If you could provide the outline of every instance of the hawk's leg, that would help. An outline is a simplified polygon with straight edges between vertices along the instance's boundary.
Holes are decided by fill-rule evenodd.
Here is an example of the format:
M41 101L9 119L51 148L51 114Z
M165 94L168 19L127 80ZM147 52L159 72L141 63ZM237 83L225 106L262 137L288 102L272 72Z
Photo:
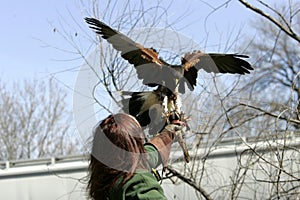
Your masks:
M171 99L169 98L167 102L168 109L164 110L169 114L166 115L167 123L170 123L177 124L183 127L179 132L177 135L177 139L183 151L185 160L188 163L190 160L190 158L188 150L185 139L186 123L186 117L185 119L184 114L181 110L181 106L182 106L181 100L177 92ZM172 101L170 102L168 102L168 101Z
M175 112L181 114L181 110L182 104L181 100L178 94L179 93L176 93L174 98Z

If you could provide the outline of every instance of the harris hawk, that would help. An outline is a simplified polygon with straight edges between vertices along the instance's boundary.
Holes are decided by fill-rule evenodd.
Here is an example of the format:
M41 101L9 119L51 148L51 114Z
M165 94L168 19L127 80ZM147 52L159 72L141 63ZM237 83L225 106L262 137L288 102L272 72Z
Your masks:
M192 92L197 83L197 75L199 70L202 69L207 72L220 73L240 74L242 75L251 73L248 71L253 70L250 64L243 59L248 58L248 55L234 54L206 53L199 51L187 52L181 59L181 64L177 65L173 65L168 63L158 56L158 52L152 48L146 48L118 31L110 27L106 24L94 18L85 18L85 20L95 32L110 43L116 50L120 51L122 57L135 67L139 79L146 85L150 87L157 87L152 91L134 92L130 94L131 98L127 99L128 113L135 117L143 127L149 125L149 132L153 134L157 132L163 127L167 120L181 119L180 103L178 93L185 93L185 84ZM165 114L162 118L162 113Z

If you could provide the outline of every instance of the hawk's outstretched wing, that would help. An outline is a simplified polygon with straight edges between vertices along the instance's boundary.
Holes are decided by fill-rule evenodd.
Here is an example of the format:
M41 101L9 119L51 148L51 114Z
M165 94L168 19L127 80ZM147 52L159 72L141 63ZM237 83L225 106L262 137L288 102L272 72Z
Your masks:
M186 80L187 80L189 84L187 84L190 90L193 90L196 85L197 80L197 76L198 70L202 69L208 72L221 73L242 74L250 74L249 70L253 70L250 63L249 63L241 58L249 58L245 55L233 54L228 54L204 53L200 51L196 51L191 53L186 53L182 59L182 64L184 68L184 76Z
M152 85L161 84L161 80L163 79L162 74L163 63L158 57L158 53L153 49L144 47L140 44L135 42L123 34L111 28L104 23L94 18L85 18L86 22L90 25L90 28L94 29L96 33L101 35L101 37L105 39L117 50L121 52L121 56L129 62L129 63L134 65L137 71L138 78L143 80L143 83L152 86Z

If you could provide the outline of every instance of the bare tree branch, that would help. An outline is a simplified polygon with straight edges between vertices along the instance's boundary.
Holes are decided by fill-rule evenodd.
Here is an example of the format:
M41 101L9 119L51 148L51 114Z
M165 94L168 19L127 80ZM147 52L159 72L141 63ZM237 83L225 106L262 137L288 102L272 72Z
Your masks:
M200 186L195 184L196 183L192 181L192 180L181 174L172 168L168 166L167 168L168 170L172 175L169 177L175 176L177 177L184 182L193 187L196 191L200 192L203 197L207 200L212 200L211 196Z
M270 15L258 8L248 3L247 1L243 0L239 0L240 4L241 3L249 9L262 16L271 22L288 35L295 40L300 43L300 38L298 34L293 30L291 26L289 26L287 27L280 23L281 22L277 20Z
M251 108L259 111L264 113L265 114L270 116L276 118L291 122L295 123L300 124L300 120L294 119L290 119L292 118L287 119L287 118L277 114L275 114L260 108L247 104L243 103L240 103L241 106L243 106Z

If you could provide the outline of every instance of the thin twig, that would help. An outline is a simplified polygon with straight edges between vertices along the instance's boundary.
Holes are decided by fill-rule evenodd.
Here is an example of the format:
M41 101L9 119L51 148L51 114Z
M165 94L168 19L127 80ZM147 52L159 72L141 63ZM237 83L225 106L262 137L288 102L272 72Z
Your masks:
M194 184L196 183L192 181L192 180L181 174L175 170L168 166L168 168L167 166L168 171L172 173L172 175L177 177L184 182L193 187L196 191L200 192L203 197L207 200L212 200L212 198L201 186Z

